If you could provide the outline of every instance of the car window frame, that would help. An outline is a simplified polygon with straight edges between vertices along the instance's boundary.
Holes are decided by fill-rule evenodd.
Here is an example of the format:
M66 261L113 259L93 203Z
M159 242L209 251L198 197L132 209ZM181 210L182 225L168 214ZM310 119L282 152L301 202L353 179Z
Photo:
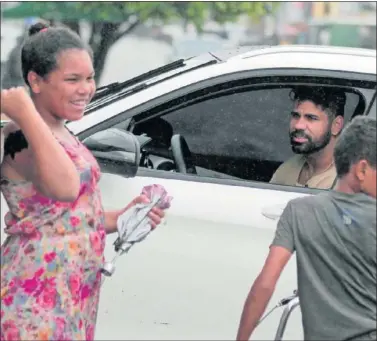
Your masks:
M327 70L309 69L300 69L284 68L282 69L268 69L244 71L231 73L215 77L189 85L145 102L123 112L117 114L108 119L77 134L78 138L82 140L91 135L99 131L104 130L149 110L155 107L197 91L220 84L233 81L252 78L282 76L299 77L332 78L347 82L350 84L354 82L376 82L375 74L363 74L351 72ZM313 194L325 191L305 187L289 186L256 181L201 177L188 174L169 172L156 170L152 170L145 168L138 168L137 177L148 177L169 179L173 180L190 181L201 183L211 183L235 186L256 188L290 192ZM369 102L365 104L368 109L370 103Z
M289 78L285 77L282 81L280 77L272 77L259 82L258 80L254 83L248 80L241 82L236 80L233 84L227 83L220 87L216 86L212 88L208 88L200 94L196 93L190 94L188 99L187 97L185 102L178 100L174 103L168 102L161 107L152 108L150 112L143 112L134 118L135 126L143 122L147 122L151 119L161 118L170 124L173 124L173 130L175 126L169 119L169 115L174 115L175 119L173 121L177 120L176 111L180 111L180 115L184 116L193 112L205 112L207 109L211 111L211 119L204 124L207 126L208 122L215 120L216 114L213 110L212 104L216 107L216 101L224 97L237 95L240 94L250 93L251 97L255 97L251 93L254 91L268 91L273 89L278 90L285 89L289 89L293 86L301 83L301 79L297 79L297 81L294 76ZM259 178L261 174L257 175L260 170L258 164L263 164L272 172L273 164L274 162L276 164L275 171L281 163L285 161L292 156L291 153L280 159L275 158L277 157L276 151L269 155L260 154L261 150L257 151L247 155L239 156L241 159L245 159L245 162L250 164L244 169L250 171L253 166L252 165L257 166L253 173L258 179L253 180L256 181L268 182L274 173L262 176L263 180ZM208 165L206 161L202 160L204 164L197 163L199 168L203 168L211 172L219 172L225 176L225 178L232 177L237 177L245 181L254 181L247 177L239 176L242 172L238 175L234 173L229 173L230 169L215 169L210 167L211 161ZM373 90L369 90L369 93L365 93L366 89L360 92L358 88L352 88L348 91L354 94L358 97L361 97L361 101L367 103L367 98L370 98ZM218 162L225 161L224 158L237 163L237 157L232 156L225 151L225 154L215 154L219 157ZM259 112L259 116L247 115L246 119L261 119L263 123L263 114ZM198 137L201 144L207 145L209 141L196 135L194 131L191 132ZM355 114L355 110L359 107L360 102L357 102L350 114L349 119ZM177 131L176 133L182 134L186 139L193 135L189 132L185 133L181 131ZM201 109L201 103L210 102L215 101L212 103L208 103L209 107L205 109ZM250 139L245 137L245 131L240 139L247 141L250 143ZM226 122L216 121L216 124L220 123L220 126L227 126ZM269 146L274 149L279 146L275 142ZM232 112L232 107L225 107L227 112ZM201 155L199 159L205 159L205 154L198 153ZM285 153L290 149L287 141ZM305 79L305 84L311 84L309 79ZM168 156L156 154L157 156L165 158ZM366 106L362 106L363 114L365 111ZM221 107L223 108L228 104L222 103ZM287 93L287 105L290 100ZM237 109L232 115L238 115ZM190 139L187 140L191 149ZM230 135L234 134L234 129L230 134ZM217 141L221 145L223 141ZM191 108L200 105L195 109ZM241 108L245 109L241 103ZM213 159L214 155L209 156ZM194 152L195 148L191 150ZM249 125L246 121L245 124ZM273 110L273 107L269 108ZM204 176L202 174L198 176Z
M377 111L376 103L377 101L377 91L375 91L374 95L373 95L369 106L366 110L366 116L371 117L375 119L376 119Z
M214 85L247 78L277 76L296 76L333 78L343 80L349 80L350 82L359 81L376 82L376 74L371 74L343 71L339 71L318 69L296 68L270 68L266 69L243 71L229 73L207 79L199 82L195 82L160 96L155 97L148 99L144 102L126 110L117 112L110 117L98 123L89 122L88 126L84 128L76 135L81 141L99 131L107 129L135 116L140 112L146 111L154 107L188 94ZM118 99L120 103L129 99L127 98ZM163 86L163 82L153 86Z
M264 82L255 82L255 84L246 84L240 85L239 81L236 81L236 85L228 87L225 89L214 90L214 92L206 91L203 96L192 96L193 98L181 103L178 102L175 106L170 106L168 101L166 104L166 109L159 110L159 108L155 108L151 110L154 114L147 113L143 112L138 115L143 117L135 120L138 124L146 120L146 116L148 119L168 116L178 110L184 109L189 102L188 107L210 100L212 96L216 98L235 93L235 92L240 93L257 90L272 88L276 89L282 87L282 88L289 87L295 83L293 79L297 76L290 76L288 81L288 79L281 81L277 77ZM366 97L365 89L362 93L353 85L353 91L349 91L352 93L358 94L366 104L363 108L363 114L365 114L368 106L368 101L373 97L372 93L373 93L372 86L369 90L369 92ZM240 177L239 181L268 183L268 181L264 181L248 179ZM308 85L311 79L308 78L304 80L297 80L298 84L304 83ZM229 180L226 176L234 177L237 175L226 173L225 171L223 180ZM221 171L201 166L210 171L221 172ZM348 119L352 119L353 115L358 113L354 112L352 116L348 117ZM195 177L203 177L203 175L192 175ZM358 104L353 110L357 110ZM286 160L282 160L283 163Z
M234 86L230 85L230 88L221 89L221 91L213 92L211 94L219 93L217 94L223 93L223 95L219 95L218 97L226 96L232 93L233 89L237 89L233 92L243 92L239 89L247 88L249 86L255 88L255 90L267 88L271 86L271 88L278 88L279 86L286 87L287 84L294 85L292 84L298 85L303 83L301 82L289 81L285 80L281 81L276 79L253 84L238 84ZM139 116L139 115L148 117L148 119L152 118L150 115L149 111L154 111L158 107L166 105L170 103L183 97L190 96L194 94L211 88L211 87L206 87L206 88L186 94L170 101L165 102L161 105L153 107L150 110L142 111L138 114L134 115L133 117ZM157 117L161 116L168 115L172 112L186 106L186 105L179 103L174 108L170 107L164 110L162 114L158 114ZM364 111L365 112L374 95L366 96L366 92L360 92L356 91L353 93L356 93L362 97L366 105ZM209 100L203 97L195 97L195 99L191 100L189 105L195 105L196 103ZM289 78L303 77L307 78L304 84L316 84L316 82L311 83L311 79L307 76L298 76L295 75L291 76L287 76ZM214 85L212 87L216 88L220 85L224 85L228 86L229 83L236 82L240 82L245 80L239 79L236 80ZM286 77L286 76L274 76L270 77L268 76L266 77L254 77L263 79L272 78L277 78ZM143 117L135 120L137 124L140 123L144 120ZM335 85L323 84L326 86L332 87ZM320 77L314 77L317 81ZM206 96L211 97L208 93ZM370 91L374 91L371 87ZM357 88L356 85L352 87ZM244 79L247 81L250 79Z

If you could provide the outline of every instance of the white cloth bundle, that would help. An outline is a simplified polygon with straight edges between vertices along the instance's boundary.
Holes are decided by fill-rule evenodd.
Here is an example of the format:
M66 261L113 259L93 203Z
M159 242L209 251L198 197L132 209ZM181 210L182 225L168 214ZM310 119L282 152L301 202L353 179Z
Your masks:
M116 247L121 249L121 244L132 244L137 243L145 239L145 238L151 231L151 227L150 220L147 215L151 209L155 206L163 210L169 209L172 198L167 192L163 186L154 184L144 187L141 194L145 195L150 200L150 204L141 203L132 207L119 216L117 223L117 227L119 236L115 243Z

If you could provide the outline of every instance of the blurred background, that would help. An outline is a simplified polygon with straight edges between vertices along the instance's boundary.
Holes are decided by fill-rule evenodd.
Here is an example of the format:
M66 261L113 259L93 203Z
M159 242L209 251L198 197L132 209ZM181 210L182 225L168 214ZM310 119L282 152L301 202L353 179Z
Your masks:
M1 2L1 72L2 88L23 84L20 71L20 50L28 28L33 23L41 19L54 23L67 25L89 43L94 51L97 82L99 86L112 82L124 80L177 59L189 57L206 51L243 46L290 44L306 44L356 47L376 49L376 2L200 2L31 2Z

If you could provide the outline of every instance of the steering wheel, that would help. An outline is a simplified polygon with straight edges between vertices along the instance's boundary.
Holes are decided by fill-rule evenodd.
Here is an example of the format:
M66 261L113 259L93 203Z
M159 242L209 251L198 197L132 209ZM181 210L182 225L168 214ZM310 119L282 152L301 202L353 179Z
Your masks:
M197 174L197 172L193 160L192 154L184 137L178 134L174 134L171 139L171 147L174 160L176 166L176 170L181 173L188 174Z

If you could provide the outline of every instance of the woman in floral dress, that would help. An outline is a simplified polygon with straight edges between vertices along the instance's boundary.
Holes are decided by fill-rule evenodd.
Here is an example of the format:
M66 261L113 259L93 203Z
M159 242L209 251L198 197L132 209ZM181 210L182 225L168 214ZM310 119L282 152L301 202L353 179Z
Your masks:
M91 51L76 34L65 28L52 28L38 23L30 28L30 35L22 48L22 69L25 82L30 87L31 99L23 87L1 91L1 110L13 121L4 128L5 137L4 158L1 168L1 190L10 209L5 218L7 238L1 249L1 340L93 340L98 306L101 275L106 234L116 232L116 223L118 216L134 204L148 200L143 196L138 197L123 210L108 212L103 211L98 185L100 170L94 157L65 127L65 120L79 120L95 91L94 75ZM155 209L150 214L153 228L159 224L164 213L160 210Z

